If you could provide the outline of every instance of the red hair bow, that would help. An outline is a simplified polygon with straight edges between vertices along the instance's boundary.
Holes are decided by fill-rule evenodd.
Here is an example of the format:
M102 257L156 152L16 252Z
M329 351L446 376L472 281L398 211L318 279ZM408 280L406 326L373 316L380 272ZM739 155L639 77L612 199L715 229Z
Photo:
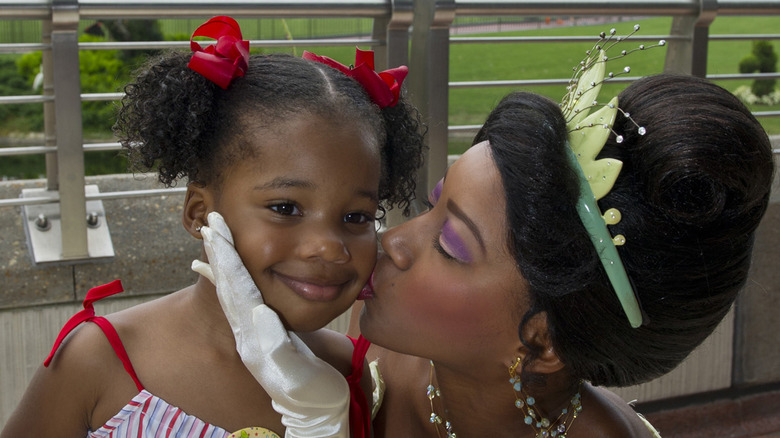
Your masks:
M224 89L226 89L232 80L237 77L243 77L248 67L249 53L249 42L242 39L242 34L238 24L233 18L226 16L215 16L196 29L191 37L191 49L194 53L187 66ZM210 45L204 49L196 42L192 40L195 36L204 36L217 40L216 44Z
M408 72L407 66L401 66L377 73L374 69L374 52L356 49L355 67L350 68L330 58L305 51L301 58L325 64L342 72L348 76L353 78L362 85L375 104L382 108L395 106L398 102L401 86Z

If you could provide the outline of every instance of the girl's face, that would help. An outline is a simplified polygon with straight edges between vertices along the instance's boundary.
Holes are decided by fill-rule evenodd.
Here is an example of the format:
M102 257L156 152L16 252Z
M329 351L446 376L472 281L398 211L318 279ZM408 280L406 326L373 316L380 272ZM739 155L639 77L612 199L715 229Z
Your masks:
M257 152L254 158L239 161L227 171L219 193L215 193L215 210L221 213L233 234L236 248L250 274L263 295L265 303L276 311L289 329L297 331L311 331L322 327L348 309L368 279L376 261L377 243L374 218L377 210L380 172L380 153L376 138L361 124L336 124L321 117L308 114L289 118L251 137Z
M512 359L507 347L518 348L520 344L517 330L522 312L519 308L526 286L507 248L504 192L499 174L485 142L473 146L449 169L445 178L430 195L431 210L385 233L382 239L384 253L379 256L373 279L374 297L366 300L360 321L361 331L368 340L395 351L453 363L460 363L471 358L478 362L488 357L504 357L508 361Z

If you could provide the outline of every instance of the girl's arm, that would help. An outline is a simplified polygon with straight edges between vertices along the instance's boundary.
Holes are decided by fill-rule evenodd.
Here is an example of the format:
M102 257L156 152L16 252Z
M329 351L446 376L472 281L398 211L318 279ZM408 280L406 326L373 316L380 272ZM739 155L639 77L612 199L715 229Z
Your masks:
M93 324L85 324L68 337L60 347L48 368L41 365L35 374L15 411L0 434L0 438L13 438L25 436L83 438L89 429L91 417L100 395L98 390L100 379L105 375L107 362L103 345L108 344L99 328Z

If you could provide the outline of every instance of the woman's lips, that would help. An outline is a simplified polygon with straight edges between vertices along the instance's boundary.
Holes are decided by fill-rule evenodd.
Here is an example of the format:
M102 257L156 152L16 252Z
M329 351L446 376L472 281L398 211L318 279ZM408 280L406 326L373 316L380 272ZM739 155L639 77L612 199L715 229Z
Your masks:
M348 282L341 282L321 281L316 279L296 278L277 273L275 273L276 277L298 295L307 300L325 302L335 300L340 294L344 286Z
M374 276L373 271L367 283L363 288L356 299L360 300L364 300L373 298L374 296L373 282Z

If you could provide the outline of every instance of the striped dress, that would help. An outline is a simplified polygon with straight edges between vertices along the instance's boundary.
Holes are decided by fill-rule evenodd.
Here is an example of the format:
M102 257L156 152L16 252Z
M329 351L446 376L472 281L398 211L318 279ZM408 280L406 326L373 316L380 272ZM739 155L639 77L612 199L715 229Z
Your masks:
M99 429L88 434L88 438L162 437L195 438L223 438L230 437L230 433L223 429L209 424L193 416L187 414L178 408L153 395L144 389L137 395L118 413Z
M250 427L231 433L188 414L147 391L139 380L118 334L108 320L95 314L93 303L98 300L123 291L120 280L89 289L83 304L85 309L72 316L60 332L48 357L44 362L44 366L48 367L61 343L73 329L83 322L91 322L97 324L105 334L114 351L122 362L125 369L134 382L139 392L124 408L97 430L88 432L87 438L142 438L155 437L166 438L170 437L181 438L199 437L210 438L281 438L276 433L261 427ZM354 346L352 361L352 373L346 377L351 393L350 408L350 429L352 438L365 438L370 436L371 424L371 412L360 384L363 371L363 362L370 343L361 336L357 339L352 339Z

